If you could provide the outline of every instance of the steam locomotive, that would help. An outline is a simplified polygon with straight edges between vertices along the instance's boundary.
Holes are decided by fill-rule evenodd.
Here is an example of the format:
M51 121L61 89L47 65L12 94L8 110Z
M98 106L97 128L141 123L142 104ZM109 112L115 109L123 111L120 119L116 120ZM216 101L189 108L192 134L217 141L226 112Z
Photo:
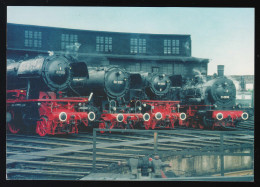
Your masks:
M182 104L188 116L187 123L186 125L196 127L202 128L213 129L217 127L234 127L242 120L247 120L249 116L247 112L242 111L236 104L236 88L234 82L230 79L224 76L224 66L219 64L218 69L218 76L210 80L205 80L205 77L198 75L195 77L194 81L185 85L182 90Z
M94 112L90 109L94 108L89 103L90 98L81 97L65 98L62 97L62 92L66 92L70 87L75 74L83 76L87 76L87 67L85 63L75 62L73 58L56 55L49 57L40 57L20 62L15 62L7 63L7 85L6 116L7 128L13 133L17 133L22 130L26 129L33 130L41 136L45 136L47 134L52 134L77 133L79 125L83 124L87 126L89 122L94 121L95 117Z
M48 134L78 133L79 126L95 127L112 129L113 128L142 128L146 129L165 128L171 129L180 126L200 128L209 128L213 129L217 126L234 126L237 122L248 119L248 114L240 110L235 110L235 100L236 90L232 81L222 75L212 80L204 81L202 77L195 77L195 81L183 84L182 78L176 75L168 76L164 74L140 72L134 73L127 72L123 69L117 66L101 67L87 67L86 63L77 61L69 56L55 55L54 56L40 57L20 62L9 61L7 64L7 108L6 119L8 129L13 133L17 133L21 130L31 128L42 137Z

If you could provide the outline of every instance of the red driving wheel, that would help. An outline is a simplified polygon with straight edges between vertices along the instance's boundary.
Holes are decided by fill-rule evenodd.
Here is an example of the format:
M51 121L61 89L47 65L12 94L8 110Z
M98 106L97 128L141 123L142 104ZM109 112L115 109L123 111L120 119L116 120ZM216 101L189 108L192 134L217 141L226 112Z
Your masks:
M103 121L99 123L99 129L105 129L106 128L105 123L105 121ZM102 132L102 134L106 132L104 131L100 131L101 134Z
M18 128L15 122L14 117L14 113L13 111L9 111L8 113L7 111L7 116L5 117L10 119L8 121L10 122L7 122L7 125L10 132L14 134L18 133L20 130L20 128Z
M48 130L47 127L47 119L43 117L42 117L40 121L37 121L36 132L38 134L41 136L45 136L46 135Z

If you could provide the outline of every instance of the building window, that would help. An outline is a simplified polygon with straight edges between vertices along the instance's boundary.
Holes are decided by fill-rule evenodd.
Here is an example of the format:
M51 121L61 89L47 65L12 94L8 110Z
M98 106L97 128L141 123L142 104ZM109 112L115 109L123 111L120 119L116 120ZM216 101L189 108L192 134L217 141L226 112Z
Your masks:
M180 54L180 50L179 45L180 47L180 41L178 40L164 40L164 54L174 54L174 55L176 54Z
M174 63L174 69L173 70L174 74L179 75L185 74L185 67L183 63Z
M140 70L140 63L128 63L125 65L125 69L130 72L139 72Z
M96 51L99 52L112 52L112 37L108 37L98 36L96 38Z
M140 39L135 38L131 38L130 41L130 52L131 54L142 53L146 53L146 39L142 39L138 38Z
M25 35L24 46L27 47L32 47L41 48L42 46L42 32L34 31L25 30Z
M154 73L158 73L159 71L159 67L152 67L152 72Z
M150 62L142 62L141 65L141 71L147 72L151 73L152 71L152 63Z
M169 74L174 74L173 69L173 64L171 63L161 63L160 73Z
M78 35L72 34L62 34L61 37L61 49L64 50L77 51L78 47L77 45L78 41Z

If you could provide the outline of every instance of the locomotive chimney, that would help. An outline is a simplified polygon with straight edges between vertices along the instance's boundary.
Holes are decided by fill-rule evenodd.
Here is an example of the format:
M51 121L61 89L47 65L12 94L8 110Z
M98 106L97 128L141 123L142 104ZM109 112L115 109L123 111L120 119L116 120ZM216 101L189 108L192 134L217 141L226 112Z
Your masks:
M217 68L218 73L218 77L224 76L224 65L218 65Z

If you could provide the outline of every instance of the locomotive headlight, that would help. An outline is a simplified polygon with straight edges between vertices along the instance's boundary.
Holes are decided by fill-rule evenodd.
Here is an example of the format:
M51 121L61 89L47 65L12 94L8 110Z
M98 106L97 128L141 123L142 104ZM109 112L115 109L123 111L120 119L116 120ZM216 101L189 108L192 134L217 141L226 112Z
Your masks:
M249 116L247 112L243 112L245 113L242 113L241 117L243 120L247 120Z
M155 118L158 120L162 119L162 114L159 112L158 111L155 115Z
M223 114L221 113L217 113L216 117L218 120L222 120L223 118Z
M180 115L180 119L183 120L185 120L187 116L186 115L185 113L181 113Z
M149 121L150 119L150 114L146 113L143 115L143 120L145 121Z
M215 104L212 106L215 108L219 107Z
M88 118L90 121L94 121L96 116L94 112L93 113L92 111L88 113Z
M67 117L67 114L65 112L61 112L59 115L59 120L63 122L66 121Z
M116 111L116 107L112 107L113 110Z
M146 107L146 104L144 102L143 106Z
M123 114L118 114L116 118L118 122L122 122L124 119L124 118Z
M138 107L138 110L141 111L143 109L140 107Z

